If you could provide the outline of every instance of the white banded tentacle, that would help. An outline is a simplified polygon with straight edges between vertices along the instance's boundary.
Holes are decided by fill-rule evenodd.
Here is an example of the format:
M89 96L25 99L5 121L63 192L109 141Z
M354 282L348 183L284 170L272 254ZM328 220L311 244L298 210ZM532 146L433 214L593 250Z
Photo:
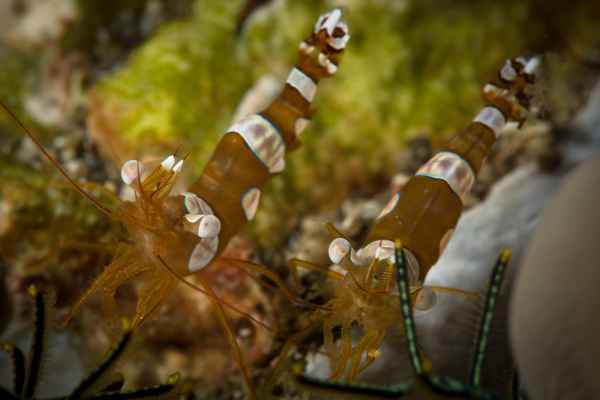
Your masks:
M399 201L400 197L400 192L396 192L389 200L385 207L384 207L380 213L377 218L378 219L382 218L391 212L395 208Z
M300 117L295 120L294 125L294 132L296 137L299 138L301 134L306 128L309 124L310 123L310 119Z
M241 205L247 220L249 221L253 219L257 211L261 196L261 192L258 188L254 187L247 190L244 194L241 199Z
M284 170L285 164L285 143L281 135L275 126L263 116L259 114L253 114L232 125L226 132L234 132L240 135L245 141L249 148L258 159L263 163L270 173L278 173Z
M464 201L464 198L472 186L475 180L475 174L467 161L455 153L445 151L438 153L419 169L416 174L418 176L426 176L431 178L444 180L457 195Z

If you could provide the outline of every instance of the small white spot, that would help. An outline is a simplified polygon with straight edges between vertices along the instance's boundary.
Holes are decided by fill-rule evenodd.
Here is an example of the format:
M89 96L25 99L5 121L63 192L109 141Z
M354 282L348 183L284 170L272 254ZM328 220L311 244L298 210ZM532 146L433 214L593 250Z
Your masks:
M296 137L299 137L300 135L305 129L308 125L310 121L309 119L303 118L297 118L294 124L294 130Z
M539 67L540 61L539 57L532 57L526 64L524 68L524 72L527 74L531 75L535 73L538 67Z
M329 60L327 60L327 71L330 75L334 75L337 72L338 68L334 63Z
M221 228L221 224L220 219L213 215L203 215L200 220L198 227L198 236L202 238L213 238L218 236Z
M247 220L252 220L256 213L259 204L261 193L258 188L251 188L244 194L241 200L243 210L246 216Z
M310 55L315 49L315 47L311 45L309 45L305 42L304 41L300 43L300 47L299 47L301 52L307 55Z
M279 158L275 164L271 167L270 172L276 174L274 173L279 173L283 171L285 168L285 159L283 158Z
M171 170L173 167L176 161L174 155L170 155L161 162L161 166L165 169L167 170Z
M479 113L473 121L481 123L491 128L497 137L506 124L506 120L504 116L497 108L493 107L484 107Z
M493 93L496 95L501 95L506 91L500 88L493 84L488 83L486 84L485 84L483 89L484 93Z
M518 56L520 57L515 58L515 61L520 64L523 68L525 67L527 63L527 59L524 57L522 56Z
M346 269L341 266L337 264L332 264L328 269L339 274L345 276L348 272Z
M330 243L328 251L329 257L333 264L338 264L347 256L351 249L351 244L346 239L342 238L336 238Z
M323 53L319 53L318 57L318 61L321 66L326 67L329 61L328 57Z
M400 192L396 192L390 199L377 218L381 218L390 213L396 206L399 200L400 196Z
M143 165L137 160L127 160L123 165L121 169L121 176L122 180L125 184L130 185L138 179L138 174L143 172Z
M500 72L500 74L501 78L507 81L512 81L516 78L517 74L517 73L513 67L512 64L511 60L506 60Z
M203 216L205 214L187 214L184 216L186 220L192 224L194 224L198 222Z
M350 258L352 263L356 266L365 266L366 264L366 260L362 258L363 254L359 254L360 250L358 252L351 248L350 253Z
M173 172L178 173L181 171L183 166L184 160L182 159L183 160L179 160L173 167Z
M209 238L201 239L199 243L195 247L190 257L188 264L188 270L191 272L195 272L200 270L207 266L212 260L216 254L218 247L219 240L217 236L213 238Z

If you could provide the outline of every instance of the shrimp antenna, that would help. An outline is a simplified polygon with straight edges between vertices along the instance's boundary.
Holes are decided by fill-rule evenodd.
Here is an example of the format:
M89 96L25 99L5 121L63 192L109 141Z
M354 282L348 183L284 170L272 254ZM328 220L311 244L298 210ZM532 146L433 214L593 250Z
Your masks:
M216 301L220 304L226 307L239 314L244 316L256 324L266 329L267 331L272 332L275 330L269 326L265 323L259 320L248 313L227 302L224 300L212 295L207 291L200 287L187 280L172 269L160 255L156 254L155 255L158 259L163 267L178 280L187 286L197 291L202 293Z
M88 200L103 213L112 218L114 217L113 212L102 204L85 190L72 178L68 174L61 165L44 147L41 143L34 135L9 108L1 99L0 101L0 105L6 112L33 142L46 158L60 173L82 196Z

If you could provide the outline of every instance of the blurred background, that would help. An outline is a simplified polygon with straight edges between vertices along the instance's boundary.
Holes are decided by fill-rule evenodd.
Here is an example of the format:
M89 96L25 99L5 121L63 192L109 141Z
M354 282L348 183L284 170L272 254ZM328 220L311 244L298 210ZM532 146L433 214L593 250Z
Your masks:
M89 191L106 203L123 190L117 174L124 160L161 158L176 151L188 154L180 191L197 178L223 132L234 121L265 106L281 88L297 56L298 44L309 34L318 15L335 6L342 7L352 35L336 77L321 83L316 100L317 115L302 137L303 146L290 157L285 172L270 183L255 220L226 250L230 256L257 260L287 278L287 259L294 257L325 263L329 237L322 224L331 221L354 238L360 238L386 201L447 138L468 123L482 106L480 91L485 82L494 77L505 59L520 55L543 54L545 65L534 107L536 114L519 134L509 131L496 147L466 204L468 209L482 203L498 180L528 164L544 175L560 171L567 128L586 103L600 72L600 6L596 1L522 0L495 1L435 0L0 0L0 98L36 133L73 178L85 182ZM123 234L120 227L106 218L72 190L5 113L0 113L0 328L1 339L27 344L31 307L25 288L35 281L56 291L56 316L60 318L110 259L113 246ZM132 386L156 383L178 369L199 398L239 398L243 393L226 343L205 298L182 287L138 336L138 349L119 368ZM98 301L89 302L70 325L50 335L52 368L47 368L44 394L63 394L110 346L110 334L102 319ZM223 270L211 278L232 302L254 309L275 325L293 327L299 313L275 290L267 290L237 270ZM239 317L234 322L245 351L259 372L275 357L282 341ZM303 295L310 299L327 298L320 277L307 274L303 279ZM132 306L136 287L120 292L124 307ZM0 383L9 382L7 360L0 360Z

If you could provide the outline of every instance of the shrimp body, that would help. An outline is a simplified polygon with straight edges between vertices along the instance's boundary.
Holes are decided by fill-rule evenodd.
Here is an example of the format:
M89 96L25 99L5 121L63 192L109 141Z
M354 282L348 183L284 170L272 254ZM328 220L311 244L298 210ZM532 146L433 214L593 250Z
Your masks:
M394 284L396 272L390 267L395 261L395 241L401 240L411 289L412 303L420 307L417 296L422 290L441 291L478 298L478 294L466 292L452 288L429 286L425 288L421 284L430 268L437 260L448 241L462 211L462 199L470 189L485 158L489 153L500 131L508 121L524 122L531 97L529 92L534 81L533 73L538 63L538 58L507 60L500 72L498 82L484 86L483 95L487 104L464 130L451 138L443 150L432 157L408 182L402 191L394 194L373 224L364 243L356 247L333 228L335 237L329 244L329 257L334 266L330 269L299 260L292 260L292 265L320 270L327 273L334 287L333 299L328 302L326 311L318 310L323 332L325 347L332 364L331 379L354 380L359 372L373 362L388 329L397 323L396 318L400 312L397 288ZM349 329L353 325L362 329L362 337L355 346ZM341 326L341 336L336 346L332 330Z
M107 313L115 315L114 295L117 288L127 280L142 274L144 281L133 323L134 327L140 324L164 299L177 283L177 278L196 273L216 262L229 242L256 213L264 186L271 178L285 170L285 154L299 146L299 135L310 120L311 104L320 80L334 75L349 37L348 29L338 8L319 18L310 37L300 44L298 63L290 73L283 91L264 111L247 117L233 124L222 137L200 177L182 195L170 195L173 185L183 166L184 160L169 156L153 169L137 160L128 160L121 169L121 179L135 190L135 201L123 203L113 214L126 225L131 240L119 247L116 257L77 303L76 308L92 293L97 291L103 293Z
M379 348L388 330L397 323L397 316L400 311L400 304L396 295L389 295L392 287L393 273L392 267L388 265L377 273L364 268L350 270L334 288L334 296L325 306L335 312L324 314L323 325L325 351L330 355L331 379L337 379L344 377L350 381L355 379L358 374L372 363L377 357ZM358 344L353 344L350 331L354 324L363 334ZM336 326L342 326L341 337L339 344L334 343L333 330Z
M483 95L486 104L469 125L446 143L445 147L418 170L401 191L393 195L374 223L364 243L354 250L349 243L331 242L330 249L332 262L337 263L347 256L354 265L367 265L373 258L383 260L393 256L394 240L401 239L408 256L410 283L422 282L430 268L434 265L449 240L462 212L464 196L469 192L481 167L502 129L510 120L522 124L526 119L531 96L530 92L535 79L534 73L539 61L536 57L529 60L520 57L506 62L500 71L497 82L485 84Z
M319 80L332 76L337 70L341 54L349 38L347 25L341 20L341 11L337 9L320 17L311 36L300 44L298 64L291 70L282 93L263 111L245 118L231 126L221 140L199 179L189 189L189 202L199 202L210 207L221 223L218 242L215 250L204 252L202 262L190 260L190 272L204 267L220 253L232 237L236 235L245 224L254 218L264 186L272 176L281 173L285 167L285 154L299 146L299 136L310 121L311 105Z
M407 339L407 350L414 377L414 382L384 386L352 383L344 381L326 380L317 379L301 375L296 376L297 382L306 387L311 391L315 390L330 394L344 395L349 398L355 396L359 397L385 399L394 399L405 397L424 399L444 399L453 398L487 400L494 400L498 398L495 394L486 390L481 387L482 368L488 348L488 337L498 297L502 289L505 272L511 256L511 249L503 249L493 269L485 298L485 308L481 319L479 333L475 345L477 351L471 366L471 374L468 382L464 383L447 376L432 374L432 365L426 357L421 355L412 307L411 296L409 289L407 262L400 241L396 241L394 258L395 266L395 275L399 293L400 315L402 316L404 333Z

